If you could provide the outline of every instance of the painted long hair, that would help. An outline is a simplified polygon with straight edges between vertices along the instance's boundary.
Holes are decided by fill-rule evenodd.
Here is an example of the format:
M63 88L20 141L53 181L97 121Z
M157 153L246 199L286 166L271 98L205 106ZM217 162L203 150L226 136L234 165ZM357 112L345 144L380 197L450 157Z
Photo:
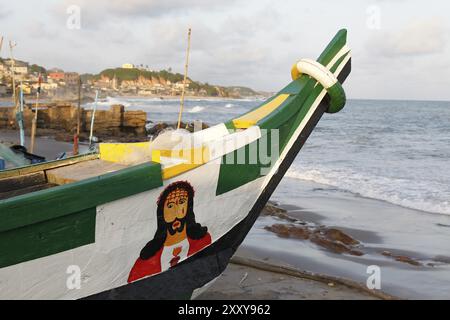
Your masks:
M162 247L167 237L167 227L164 218L164 204L169 194L176 189L184 189L188 194L188 209L185 217L186 225L186 230L188 238L195 240L198 240L204 237L208 231L207 227L202 226L195 221L195 215L193 210L194 206L194 197L195 191L191 184L186 181L179 181L171 184L161 193L157 203L157 231L156 231L153 239L147 243L140 253L140 259L146 260L155 255Z

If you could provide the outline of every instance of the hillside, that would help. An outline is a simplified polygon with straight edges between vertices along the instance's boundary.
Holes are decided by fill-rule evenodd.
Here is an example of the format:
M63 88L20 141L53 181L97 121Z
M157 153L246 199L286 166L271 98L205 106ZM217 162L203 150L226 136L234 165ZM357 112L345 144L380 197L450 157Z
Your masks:
M179 73L174 73L166 70L156 71L150 71L134 68L130 69L120 68L111 68L102 71L96 75L82 75L82 79L97 81L104 79L106 79L111 82L114 78L118 86L125 84L129 85L133 84L137 86L144 84L149 86L157 84L166 86L170 84L182 84L184 76ZM259 94L250 88L236 86L229 87L212 85L193 80L189 77L187 81L190 93L196 95L200 95L235 98L251 96L255 96Z

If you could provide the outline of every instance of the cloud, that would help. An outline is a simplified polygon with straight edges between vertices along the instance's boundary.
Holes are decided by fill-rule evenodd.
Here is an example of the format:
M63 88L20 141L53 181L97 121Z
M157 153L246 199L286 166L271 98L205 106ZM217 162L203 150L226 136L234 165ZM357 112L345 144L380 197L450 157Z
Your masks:
M54 5L53 12L56 17L66 19L67 15L67 8L74 5L79 6L81 10L81 19L84 28L95 28L108 21L120 21L124 19L157 18L165 16L170 16L185 15L190 12L199 11L206 11L211 12L225 7L229 7L239 0L192 0L188 1L184 0L112 0L64 0Z
M125 1L121 0L98 0L94 1L88 0L77 0L81 5L87 9L91 7L94 10L98 10L103 14L108 13L114 15L125 16L123 15L142 16L159 16L175 12L185 13L187 11L201 9L212 10L225 5L229 6L233 1L228 0L224 1L196 0L192 0L188 1L184 0L168 0L164 1L156 0L129 0ZM73 4L73 1L68 0L65 4Z
M392 32L383 32L370 38L366 46L367 50L386 57L413 56L417 56L435 54L444 52L447 44L449 31L442 19L428 19L427 20L417 21L410 23L400 31Z
M12 11L2 7L0 7L0 19L5 19L9 17L12 13Z

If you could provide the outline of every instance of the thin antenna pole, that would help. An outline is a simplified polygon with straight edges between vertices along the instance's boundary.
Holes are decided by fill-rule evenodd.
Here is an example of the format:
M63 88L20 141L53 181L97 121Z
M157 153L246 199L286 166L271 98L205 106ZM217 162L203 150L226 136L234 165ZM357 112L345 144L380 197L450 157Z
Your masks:
M97 89L96 91L96 95L93 109L91 119L90 135L89 140L89 145L91 148L92 144L93 134L93 130L95 118L95 114L97 106L98 100L99 91Z
M25 146L25 140L24 125L23 116L24 104L23 89L23 85L21 81L20 83L20 105L19 110L16 114L16 118L18 122L19 126L20 134L20 144L21 146Z
M9 41L10 53L11 58L12 62L11 67L13 90L13 97L14 105L17 109L17 100L16 94L15 75L15 61L13 55L13 48L17 45L11 41Z
M182 93L180 103L180 110L178 120L177 129L180 129L181 124L181 120L184 107L185 90L186 86L187 76L188 72L189 56L190 50L191 32L191 28L189 28L188 33L188 43L186 57L185 70L183 84Z
M77 115L77 123L76 132L74 137L73 154L74 155L78 155L79 151L79 140L80 130L81 104L81 89L82 85L81 76L79 76L78 81L78 96Z
M35 138L37 128L38 112L40 94L41 88L41 84L42 78L40 73L39 72L38 81L38 86L36 95L35 112L34 118L33 118L32 122L31 137L30 148L30 152L33 153L34 152Z

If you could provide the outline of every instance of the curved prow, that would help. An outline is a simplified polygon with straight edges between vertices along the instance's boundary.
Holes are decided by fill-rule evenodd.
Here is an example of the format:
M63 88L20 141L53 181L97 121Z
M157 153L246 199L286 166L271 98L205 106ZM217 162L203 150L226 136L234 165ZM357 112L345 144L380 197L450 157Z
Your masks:
M292 79L295 80L299 78L303 74L309 75L313 78L325 88L331 99L329 107L327 111L329 113L335 113L340 111L345 105L346 101L346 97L345 92L342 86L335 75L323 65L313 60L309 59L301 59L292 67L291 72Z

